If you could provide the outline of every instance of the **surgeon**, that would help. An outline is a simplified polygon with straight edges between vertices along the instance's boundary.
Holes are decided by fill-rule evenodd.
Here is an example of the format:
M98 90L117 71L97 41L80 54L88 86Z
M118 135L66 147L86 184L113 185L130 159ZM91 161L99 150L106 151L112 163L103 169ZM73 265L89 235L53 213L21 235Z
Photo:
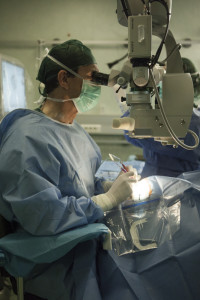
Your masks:
M128 142L143 149L143 153L145 164L141 174L141 178L147 177L153 175L161 175L165 176L176 177L185 172L192 171L200 169L200 144L196 149L192 150L187 150L179 146L176 150L172 145L162 146L160 142L155 141L151 138L142 139L138 139L130 138L125 131L125 137ZM200 137L200 111L198 107L198 103L200 98L200 79L199 74L196 69L193 63L187 58L183 58L183 68L185 73L190 73L193 81L195 98L194 99L194 106L191 121L189 128L193 131ZM194 143L193 137L189 134L187 134L184 140L184 144L193 145ZM125 116L128 116L128 113L125 113Z
M15 226L15 230L24 231L36 236L53 235L88 224L96 222L103 217L105 211L109 210L118 205L133 194L130 185L134 180L134 172L123 173L111 184L95 178L95 174L101 163L101 156L99 148L89 135L75 120L77 113L85 112L93 108L98 102L100 94L100 87L91 83L91 71L98 71L96 61L90 49L77 40L70 40L52 48L42 62L36 79L43 85L43 89L40 88L43 98L39 108L35 110L25 109L14 110L5 117L0 126L0 214ZM83 278L86 281L90 273L88 270L97 247L95 243L90 242L84 247L80 246L67 256L51 265L38 266L25 281L25 290L29 298L55 300L79 299L76 293L79 286L77 282L84 288ZM81 266L84 271L80 274Z

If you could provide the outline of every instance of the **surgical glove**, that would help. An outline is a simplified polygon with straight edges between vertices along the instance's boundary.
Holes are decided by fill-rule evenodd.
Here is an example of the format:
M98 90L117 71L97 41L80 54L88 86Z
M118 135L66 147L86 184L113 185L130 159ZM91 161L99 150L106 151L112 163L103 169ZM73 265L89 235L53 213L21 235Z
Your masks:
M134 172L134 176L133 176L136 182L140 180L141 178L140 174L139 176L137 170L137 169L132 167L132 165L127 165L129 166L126 166L127 171L130 172ZM123 174L124 172L125 171L120 171L119 176Z
M137 170L138 169L131 167L133 166L129 165L127 166L126 166L128 170L128 172L134 172L134 179L136 182L140 180L141 178L140 174L139 176Z
M97 205L101 207L103 211L106 211L111 209L117 206L122 202L126 200L130 197L132 196L132 191L131 184L135 182L134 176L134 172L126 172L128 173L124 173L117 178L113 183L109 190L109 191L104 194L99 194L101 195L94 196L91 198Z
M113 183L113 181L103 181L102 184L104 191L105 192L107 192L109 190Z

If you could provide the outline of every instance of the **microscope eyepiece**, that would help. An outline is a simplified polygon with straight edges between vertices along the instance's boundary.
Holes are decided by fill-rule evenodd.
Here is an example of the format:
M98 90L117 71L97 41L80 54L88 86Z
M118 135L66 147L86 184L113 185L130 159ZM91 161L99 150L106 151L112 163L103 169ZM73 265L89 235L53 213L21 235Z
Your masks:
M93 71L92 74L92 82L94 82L94 83L107 86L108 84L109 75L107 74L102 73L95 71Z

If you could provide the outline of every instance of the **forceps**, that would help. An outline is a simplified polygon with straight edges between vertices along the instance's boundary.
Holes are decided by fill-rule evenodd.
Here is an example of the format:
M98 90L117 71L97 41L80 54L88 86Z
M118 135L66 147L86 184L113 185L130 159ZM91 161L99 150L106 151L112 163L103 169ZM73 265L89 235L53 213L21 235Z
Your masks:
M119 166L124 173L128 172L128 169L121 160L120 158L114 155L109 153L109 156L111 159L113 161Z

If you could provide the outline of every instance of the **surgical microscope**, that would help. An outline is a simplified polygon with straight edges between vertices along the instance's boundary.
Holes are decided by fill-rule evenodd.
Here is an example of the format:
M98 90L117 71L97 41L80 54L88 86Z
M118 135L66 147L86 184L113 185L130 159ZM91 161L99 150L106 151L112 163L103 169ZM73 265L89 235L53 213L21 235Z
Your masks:
M135 138L153 138L164 145L172 145L176 147L180 146L188 150L193 150L199 145L199 139L195 132L189 130L189 126L193 110L194 92L191 75L188 73L184 73L182 59L180 53L181 44L177 44L173 35L169 28L170 19L172 7L172 0L117 0L117 17L120 25L128 27L128 59L123 65L121 70L111 70L110 74L106 74L97 72L93 72L92 77L93 82L112 87L118 84L119 88L126 89L126 96L120 100L125 102L130 111L129 117L124 117L113 120L113 128L127 130L130 137ZM154 55L152 55L152 37L154 34L160 41L159 47ZM190 146L185 144L183 140L187 133L192 134L194 141L194 145ZM165 67L159 65L159 57L164 46L166 53L166 58L163 62ZM162 97L159 93L159 84L162 84Z

